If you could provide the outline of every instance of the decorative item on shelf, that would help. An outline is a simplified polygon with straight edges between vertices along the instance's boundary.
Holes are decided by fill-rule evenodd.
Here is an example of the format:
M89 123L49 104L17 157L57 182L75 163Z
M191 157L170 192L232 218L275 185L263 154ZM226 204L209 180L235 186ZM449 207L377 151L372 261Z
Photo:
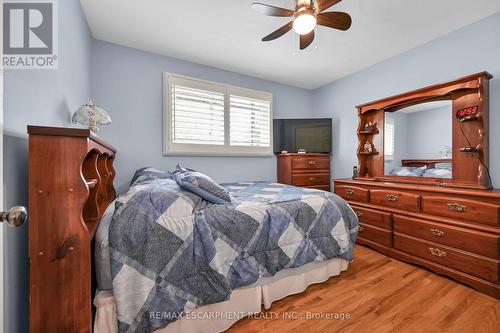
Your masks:
M359 177L358 168L359 167L355 166L353 168L353 174L352 179L358 178Z
M97 124L104 125L111 124L111 119L109 115L105 110L98 106L96 104L93 100L89 98L88 102L80 107L72 116L72 124L80 124L88 127L91 131L96 132L98 131Z
M288 151L284 150L283 151L282 149L281 154L288 154Z
M363 152L366 153L372 153L373 151L373 147L371 142L370 141L366 141L363 148Z
M305 154L306 152L306 150L304 149L298 149L298 153L301 154Z
M372 133L376 131L376 123L375 123L370 122L366 123L363 129L363 132L366 133Z

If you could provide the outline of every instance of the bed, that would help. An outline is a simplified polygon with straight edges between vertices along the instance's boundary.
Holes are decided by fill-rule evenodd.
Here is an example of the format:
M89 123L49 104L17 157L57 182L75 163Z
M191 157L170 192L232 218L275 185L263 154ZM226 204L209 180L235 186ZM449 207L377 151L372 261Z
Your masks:
M93 330L98 333L111 332L222 332L244 316L261 311L261 305L269 309L273 301L304 290L311 284L322 282L345 271L353 257L353 246L357 237L358 225L357 217L347 203L335 194L318 190L301 188L270 182L255 182L222 184L236 200L228 204L212 204L179 186L171 177L170 173L147 168L136 172L129 191L114 201L105 212L96 235L96 271L99 290L94 300L97 312Z

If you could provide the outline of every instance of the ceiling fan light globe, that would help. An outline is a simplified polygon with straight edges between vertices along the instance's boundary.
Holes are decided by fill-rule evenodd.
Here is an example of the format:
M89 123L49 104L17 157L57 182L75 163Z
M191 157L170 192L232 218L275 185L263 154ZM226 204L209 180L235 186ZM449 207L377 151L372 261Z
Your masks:
M293 28L295 32L301 35L304 35L309 33L314 30L315 27L317 23L316 18L315 16L308 13L305 13L301 15L298 15L295 19L293 23Z

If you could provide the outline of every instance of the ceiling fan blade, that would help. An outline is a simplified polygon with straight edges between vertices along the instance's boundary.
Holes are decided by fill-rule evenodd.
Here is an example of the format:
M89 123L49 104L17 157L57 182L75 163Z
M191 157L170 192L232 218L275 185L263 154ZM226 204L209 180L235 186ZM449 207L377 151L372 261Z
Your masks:
M293 22L290 22L288 23L282 27L268 35L263 38L262 39L263 42L267 41L271 41L276 39L282 36L291 30L293 26Z
M352 20L349 14L342 12L328 12L322 13L317 15L317 24L328 27L341 30L348 30L351 26Z
M320 0L317 2L316 9L318 13L320 13L331 7L336 4L340 2L342 0Z
M303 50L307 48L313 41L315 37L315 35L314 30L309 33L305 35L300 35L300 50Z
M252 6L253 9L265 15L271 16L286 17L290 17L294 15L294 11L292 10L282 8L269 5L260 3L253 3Z

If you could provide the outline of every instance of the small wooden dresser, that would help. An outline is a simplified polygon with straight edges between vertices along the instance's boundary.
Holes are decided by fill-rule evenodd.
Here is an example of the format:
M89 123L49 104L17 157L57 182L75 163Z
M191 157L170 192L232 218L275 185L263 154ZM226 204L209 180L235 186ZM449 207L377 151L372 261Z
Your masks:
M278 176L278 182L280 183L302 187L313 188L328 191L330 191L330 154L310 153L303 154L293 153L277 154L278 164L277 172Z
M376 249L395 258L424 266L438 273L449 276L496 298L500 298L500 190L479 190L452 188L442 188L435 186L342 179L337 179L335 183L335 193L347 200L360 219L358 242Z
M29 248L30 270L30 333L64 332L92 333L93 265L91 243L101 218L106 208L115 198L113 161L115 156L115 149L87 129L43 127L29 126Z

